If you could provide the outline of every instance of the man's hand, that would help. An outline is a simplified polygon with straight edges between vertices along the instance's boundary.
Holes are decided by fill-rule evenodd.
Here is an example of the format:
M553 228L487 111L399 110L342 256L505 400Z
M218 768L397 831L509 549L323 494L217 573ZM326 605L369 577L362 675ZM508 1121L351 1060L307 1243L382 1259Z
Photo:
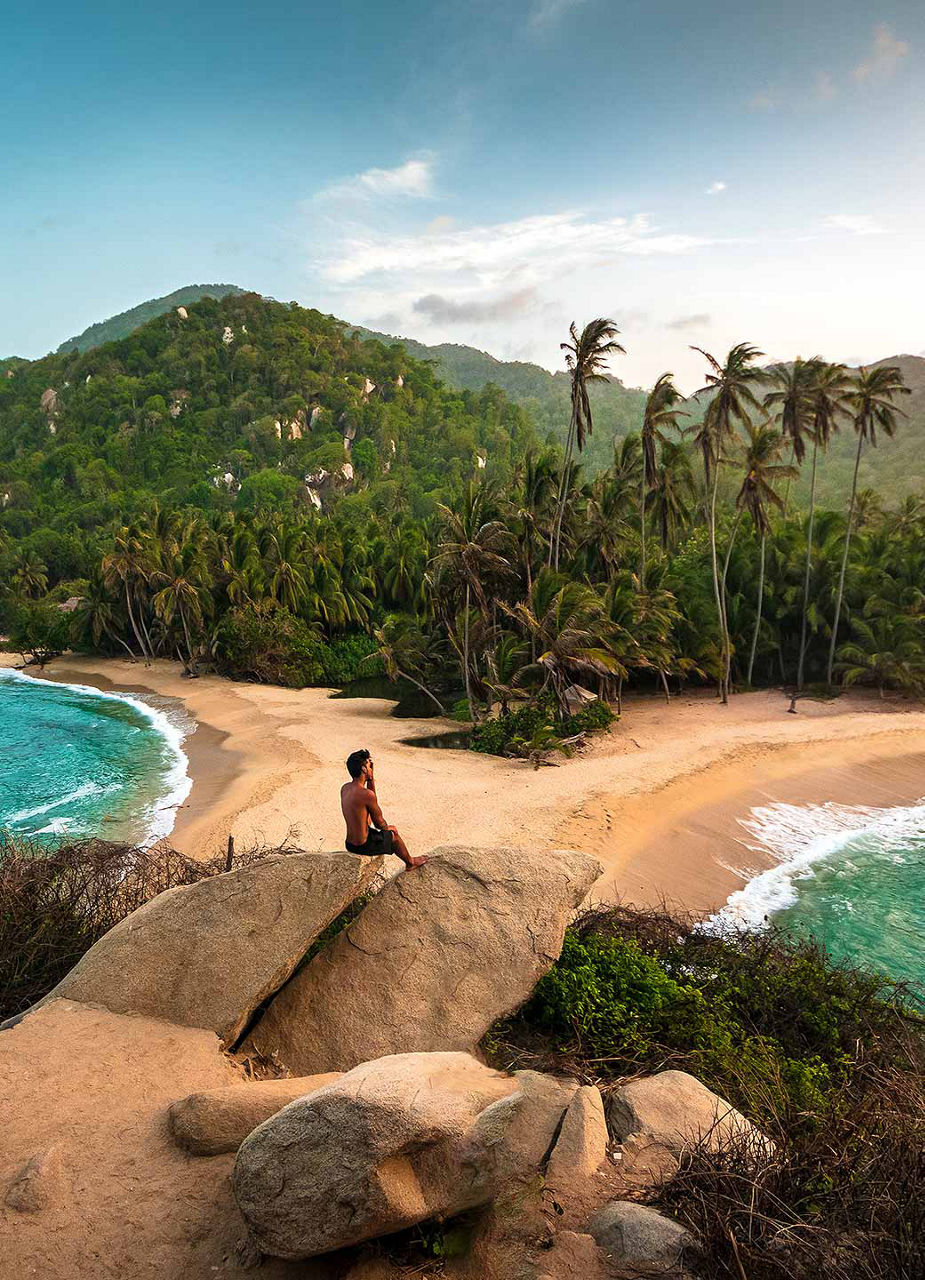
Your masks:
M372 760L367 762L367 774L366 781L368 789L375 791L374 768Z

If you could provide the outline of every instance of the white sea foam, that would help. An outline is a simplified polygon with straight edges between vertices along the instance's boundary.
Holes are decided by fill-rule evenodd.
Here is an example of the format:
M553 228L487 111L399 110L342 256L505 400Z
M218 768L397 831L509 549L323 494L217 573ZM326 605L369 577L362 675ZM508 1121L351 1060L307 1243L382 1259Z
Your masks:
M71 792L60 798L30 809L25 809L10 815L8 821L12 823L25 821L31 818L40 816L64 805L94 794L103 794L104 788L92 781L81 785Z
M925 801L923 797L916 805L885 808L843 805L834 803L801 806L779 803L754 808L747 818L738 819L747 836L740 842L752 851L772 856L777 864L750 879L744 887L730 895L724 907L704 924L705 929L718 931L727 928L760 929L767 927L770 916L798 901L798 881L813 876L815 865L836 855L854 840L872 837L882 849L901 849L911 833L920 833L925 827Z
M90 686L73 683L56 682L58 687L70 689L93 698L128 703L144 716L165 741L171 761L165 776L165 794L146 807L143 824L147 834L143 842L145 847L170 834L175 823L177 810L191 790L192 780L188 771L188 759L181 746L191 727L182 717L168 715L164 710L150 705L139 695L102 691ZM6 669L0 671L0 678L43 683L23 672ZM56 820L38 834L54 829L60 820ZM74 800L77 795L73 794L68 799Z

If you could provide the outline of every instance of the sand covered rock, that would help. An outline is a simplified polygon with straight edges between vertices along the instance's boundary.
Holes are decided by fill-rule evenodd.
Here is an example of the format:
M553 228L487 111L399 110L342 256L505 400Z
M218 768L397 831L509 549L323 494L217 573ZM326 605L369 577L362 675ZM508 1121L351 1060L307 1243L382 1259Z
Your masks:
M240 1247L247 1234L232 1196L229 1177L233 1155L197 1161L174 1145L165 1122L166 1108L177 1095L225 1087L236 1075L213 1032L56 1000L33 1012L11 1029L0 1031L0 1275L45 1280L194 1280L220 1274L223 1280L243 1280L254 1275L243 1266ZM332 1274L327 1265L266 1262L259 1280L329 1280Z
M602 872L598 861L581 853L504 848L466 849L453 847L436 850L426 866L396 875L341 935L296 976L274 1000L246 1043L248 1047L267 1055L275 1053L290 1070L299 1074L348 1069L360 1063L397 1052L472 1051L486 1030L499 1017L517 1008L559 955L568 918Z
M584 1086L576 1091L565 1114L560 1132L549 1158L546 1173L546 1184L553 1189L566 1190L574 1186L575 1182L593 1177L607 1155L608 1133L601 1094L596 1087Z
M624 1201L613 1201L594 1214L589 1225L591 1234L599 1247L625 1272L671 1277L683 1274L684 1265L696 1251L696 1240L684 1227L645 1205Z
M650 1077L634 1081L613 1092L608 1099L608 1119L611 1132L615 1138L622 1139L632 1134L646 1134L673 1152L703 1141L712 1150L718 1150L734 1141L746 1140L761 1148L769 1146L769 1140L726 1100L711 1091L691 1074L677 1070L667 1070Z
M339 1078L340 1072L307 1077L263 1080L233 1085L229 1087L192 1094L171 1104L168 1115L171 1132L178 1145L195 1155L211 1155L237 1151L242 1141L259 1125L291 1102L310 1094Z
M576 1086L526 1072L514 1078L492 1070L465 1053L395 1054L355 1068L335 1082L285 1108L252 1132L239 1149L233 1180L237 1202L261 1250L278 1258L307 1258L392 1233L433 1217L448 1217L487 1203L513 1179L535 1175Z
M299 853L270 857L253 865L161 893L125 918L94 945L46 999L64 998L104 1006L117 1013L136 1013L178 1024L211 1029L230 1045L240 1036L255 1009L288 979L316 937L358 895L367 889L381 866L381 859L364 859L345 853L319 855Z

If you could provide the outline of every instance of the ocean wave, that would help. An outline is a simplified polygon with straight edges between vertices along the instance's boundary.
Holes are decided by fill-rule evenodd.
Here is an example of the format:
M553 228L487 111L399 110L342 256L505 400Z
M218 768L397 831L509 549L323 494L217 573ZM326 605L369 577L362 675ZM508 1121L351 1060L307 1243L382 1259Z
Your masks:
M876 840L879 847L899 860L910 835L920 834L925 828L925 796L914 805L890 807L849 806L831 802L815 805L792 805L779 802L754 808L747 818L738 819L747 836L742 842L751 851L773 856L777 864L754 876L742 889L731 894L724 906L700 927L710 931L733 929L758 930L768 927L771 916L799 901L798 882L814 875L814 865L837 854L859 838Z
M63 797L29 809L25 809L9 815L7 821L11 823L16 823L40 816L56 808L91 795L101 794L113 788L103 788L98 784L91 781L81 785Z
M148 720L151 726L164 740L170 762L166 769L164 794L145 808L144 825L147 833L142 843L148 846L169 835L175 824L177 810L189 794L193 782L188 771L188 759L182 747L183 741L189 734L192 723L186 716L168 715L164 710L145 701L142 695L103 691L90 686L67 682L54 682L59 688L66 688L95 699L109 700L129 704ZM22 672L3 668L0 672L0 679L27 681L36 684L48 684Z

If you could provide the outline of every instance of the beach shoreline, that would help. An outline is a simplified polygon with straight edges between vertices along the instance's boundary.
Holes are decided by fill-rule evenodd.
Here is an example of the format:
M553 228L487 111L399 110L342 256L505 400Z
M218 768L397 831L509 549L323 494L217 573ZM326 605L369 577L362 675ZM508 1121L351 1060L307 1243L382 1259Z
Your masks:
M774 802L909 805L925 795L925 708L910 702L852 693L833 701L800 700L796 717L786 714L788 701L778 689L738 695L723 708L709 690L685 693L667 705L654 697L628 698L623 718L579 757L546 769L471 752L422 749L403 740L459 726L449 721L395 718L389 700L331 698L329 689L290 690L212 677L184 679L178 664L159 659L149 667L123 660L67 656L33 675L112 691L179 700L197 728L183 742L194 786L178 811L169 842L188 855L204 859L221 851L232 834L238 847L291 843L313 852L343 848L338 796L345 758L356 746L368 746L376 759L380 798L387 819L401 829L414 853L459 843L573 848L596 855L606 867L592 897L651 905L662 901L697 914L715 911L750 878L771 865L770 856L748 847L740 822L755 806ZM1 655L5 666L18 662L14 655Z

